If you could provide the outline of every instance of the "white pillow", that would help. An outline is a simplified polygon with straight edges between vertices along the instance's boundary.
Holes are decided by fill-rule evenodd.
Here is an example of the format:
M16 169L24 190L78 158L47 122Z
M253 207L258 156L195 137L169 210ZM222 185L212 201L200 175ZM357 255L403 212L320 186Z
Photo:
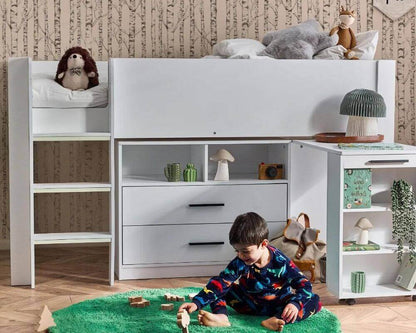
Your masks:
M313 59L320 59L337 60L344 59L344 54L347 50L341 45L337 45L330 47L323 50L319 52L313 56Z
M33 74L32 79L32 94L33 98L32 103L32 107L59 108L95 107L103 107L107 105L108 101L108 86L107 82L101 82L98 86L82 91L75 91L62 87L61 85L54 81L54 75L38 73L40 74Z
M353 49L356 53L356 56L361 60L370 60L374 59L374 54L375 56L378 40L378 30L373 30L356 34L357 46Z
M226 39L214 45L213 50L213 55L218 56L233 58L245 58L243 59L251 58L257 55L257 54L265 49L265 46L260 42L256 40L250 39Z
M356 36L357 46L353 50L356 54L355 56L362 60L370 60L374 59L378 41L378 30L372 30L367 32L357 33ZM314 56L314 59L326 59L337 60L344 59L344 54L347 50L341 45L337 45L323 50Z

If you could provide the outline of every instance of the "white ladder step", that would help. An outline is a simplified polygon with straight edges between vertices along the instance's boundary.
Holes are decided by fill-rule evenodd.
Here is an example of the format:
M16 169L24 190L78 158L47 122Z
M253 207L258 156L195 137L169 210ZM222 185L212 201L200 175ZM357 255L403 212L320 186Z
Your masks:
M112 240L112 235L108 232L71 232L69 233L42 233L34 234L33 238L33 242L35 245L40 244L52 244L75 243L110 243Z
M61 193L90 192L110 192L112 187L111 183L34 183L33 186L33 193Z
M111 134L106 132L86 132L82 133L41 133L33 135L33 141L39 142L40 141L110 141L111 137Z

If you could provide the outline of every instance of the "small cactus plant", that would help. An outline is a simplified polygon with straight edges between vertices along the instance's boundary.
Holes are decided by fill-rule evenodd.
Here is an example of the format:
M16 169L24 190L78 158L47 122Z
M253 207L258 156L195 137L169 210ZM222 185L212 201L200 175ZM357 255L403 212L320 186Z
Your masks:
M186 166L186 167L183 172L183 178L185 182L195 182L197 179L197 170L192 163L188 163Z

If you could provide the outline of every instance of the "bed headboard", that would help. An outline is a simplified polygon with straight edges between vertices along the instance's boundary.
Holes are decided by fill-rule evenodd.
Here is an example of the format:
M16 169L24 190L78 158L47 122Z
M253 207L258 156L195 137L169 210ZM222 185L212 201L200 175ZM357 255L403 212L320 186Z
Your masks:
M394 142L394 132L395 62L391 60L367 61L305 60L242 60L204 59L125 59L110 59L110 73L112 85L112 105L114 113L114 138L163 138L270 137L309 137L319 132L345 131L347 118L339 114L339 105L344 95L353 89L364 88L376 90L384 97L387 105L387 117L379 120L380 133L385 134L385 141Z

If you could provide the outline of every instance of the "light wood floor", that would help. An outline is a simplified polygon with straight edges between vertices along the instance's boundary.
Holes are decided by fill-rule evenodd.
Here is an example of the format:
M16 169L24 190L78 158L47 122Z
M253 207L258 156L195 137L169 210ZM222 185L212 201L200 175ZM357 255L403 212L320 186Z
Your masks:
M109 286L107 280L107 267L108 253L106 247L97 247L81 248L67 247L58 249L54 248L41 248L36 250L36 288L32 289L28 287L10 287L10 264L8 251L0 251L0 332L33 332L40 312L44 304L54 311L84 300L142 288L169 288L189 286L203 286L208 278L184 278L117 281L113 287ZM320 295L324 306L336 314L342 323L342 330L346 333L354 332L377 333L385 332L404 333L416 332L416 302L412 302L409 297L358 300L356 305L351 306L338 304L336 298L330 295L324 284L316 283L313 290Z

